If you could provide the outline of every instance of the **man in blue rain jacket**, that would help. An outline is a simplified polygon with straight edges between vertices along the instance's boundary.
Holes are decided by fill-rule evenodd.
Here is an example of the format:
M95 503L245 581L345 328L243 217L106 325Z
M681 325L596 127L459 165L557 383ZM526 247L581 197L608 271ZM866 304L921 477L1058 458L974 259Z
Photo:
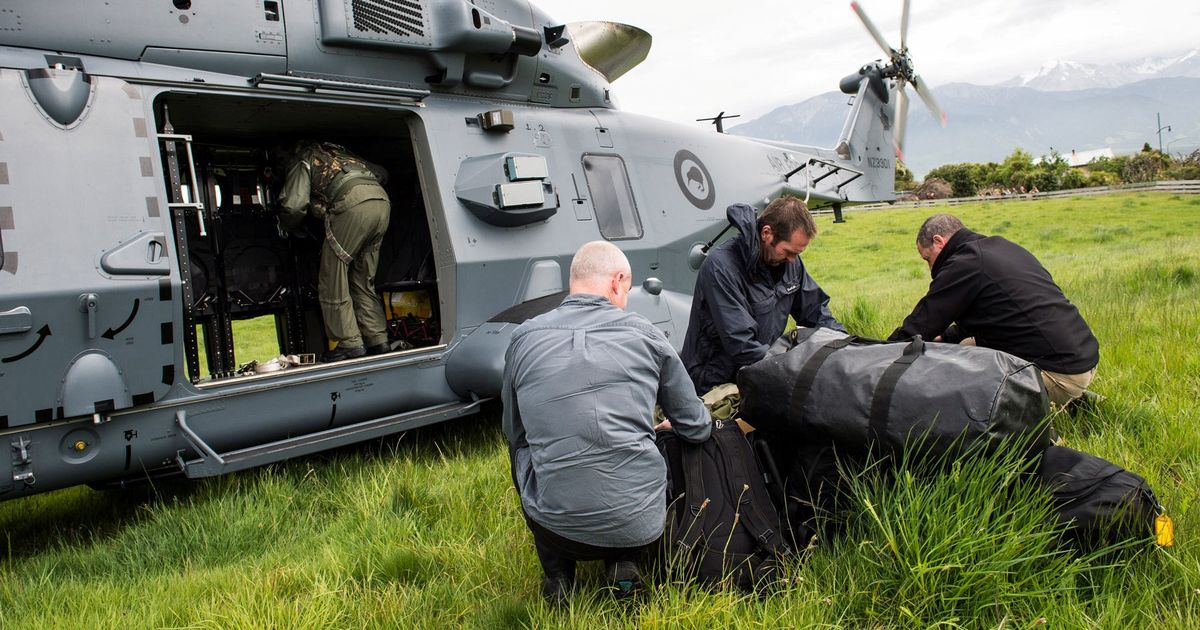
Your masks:
M770 344L783 333L790 314L800 326L829 328L846 331L828 310L830 298L809 275L800 257L818 231L804 201L793 197L782 197L769 204L760 217L749 205L735 204L727 209L728 221L739 231L739 235L711 249L698 274L681 358L699 394L703 394L717 385L734 381L738 369L763 359Z

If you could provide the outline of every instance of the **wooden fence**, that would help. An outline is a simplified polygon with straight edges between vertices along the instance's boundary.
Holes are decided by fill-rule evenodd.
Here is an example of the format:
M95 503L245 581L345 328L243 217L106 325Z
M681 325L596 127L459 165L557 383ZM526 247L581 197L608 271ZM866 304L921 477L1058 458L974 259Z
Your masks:
M868 204L844 207L845 211L877 210L893 208L912 208L934 206L955 206L969 203L994 202L1086 196L1131 192L1160 192L1182 194L1200 194L1200 180L1170 180L1105 187L1100 187L998 196L977 196L969 197ZM828 207L813 211L813 214L832 214L832 208Z

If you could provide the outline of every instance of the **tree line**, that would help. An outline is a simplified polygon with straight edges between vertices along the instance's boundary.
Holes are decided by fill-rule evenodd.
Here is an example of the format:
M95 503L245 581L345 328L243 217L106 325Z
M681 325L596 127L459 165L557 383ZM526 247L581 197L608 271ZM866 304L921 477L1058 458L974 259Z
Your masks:
M1200 150L1176 158L1151 148L1147 142L1141 151L1134 155L1098 158L1083 166L1072 168L1063 156L1054 151L1036 161L1028 151L1017 148L1001 162L946 164L933 169L925 176L925 185L940 179L948 185L953 197L963 197L1051 191L1166 180L1200 179ZM896 191L915 191L921 183L915 181L911 172L898 160L896 172Z

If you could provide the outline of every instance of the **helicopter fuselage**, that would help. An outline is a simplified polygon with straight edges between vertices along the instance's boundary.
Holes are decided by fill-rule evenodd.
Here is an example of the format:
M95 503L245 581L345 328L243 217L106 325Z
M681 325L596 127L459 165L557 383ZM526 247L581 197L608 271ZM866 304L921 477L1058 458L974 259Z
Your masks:
M0 434L11 459L0 459L0 499L172 470L198 478L269 463L473 413L498 392L507 338L520 321L550 308L565 289L571 254L584 242L608 238L628 254L637 283L628 303L681 347L698 263L693 251L726 226L725 206L742 201L761 205L785 192L807 196L814 207L891 199L894 163L889 139L891 108L861 84L837 150L745 139L616 110L606 76L584 63L573 42L554 39L554 23L524 2L488 2L482 18L465 2L409 2L423 11L428 42L399 46L347 36L343 2L269 1L222 5L253 7L241 37L224 52L197 27L223 15L179 2L147 2L141 26L184 29L186 42L155 45L133 27L98 36L100 14L79 16L54 33L35 30L40 3L16 3L23 30L0 38L0 303ZM279 354L301 358L327 349L316 301L313 269L321 239L287 240L275 230L276 146L302 138L337 141L389 169L392 223L376 280L397 342L392 353L330 364L276 363L277 370L254 370L247 355L246 320L273 321Z

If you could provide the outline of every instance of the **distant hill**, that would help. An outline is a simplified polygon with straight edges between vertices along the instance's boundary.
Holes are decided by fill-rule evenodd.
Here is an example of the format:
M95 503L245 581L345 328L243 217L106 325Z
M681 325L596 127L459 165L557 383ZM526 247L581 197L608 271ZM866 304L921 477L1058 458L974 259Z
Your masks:
M1061 153L1109 147L1119 154L1137 151L1146 142L1157 147L1157 114L1161 113L1163 125L1171 125L1171 132L1164 131L1163 144L1179 139L1170 151L1193 150L1200 144L1200 53L1181 56L1163 67L1182 72L1194 68L1196 77L1157 78L1111 87L1051 91L1013 85L980 86L963 83L950 84L934 89L935 96L949 117L948 127L940 129L914 95L905 150L907 164L919 178L934 167L947 163L1000 161L1018 146L1036 157L1055 150ZM833 147L843 124L848 96L833 91L790 106L782 106L757 119L731 128L730 134ZM1038 83L1037 77L1026 77L1030 85Z

